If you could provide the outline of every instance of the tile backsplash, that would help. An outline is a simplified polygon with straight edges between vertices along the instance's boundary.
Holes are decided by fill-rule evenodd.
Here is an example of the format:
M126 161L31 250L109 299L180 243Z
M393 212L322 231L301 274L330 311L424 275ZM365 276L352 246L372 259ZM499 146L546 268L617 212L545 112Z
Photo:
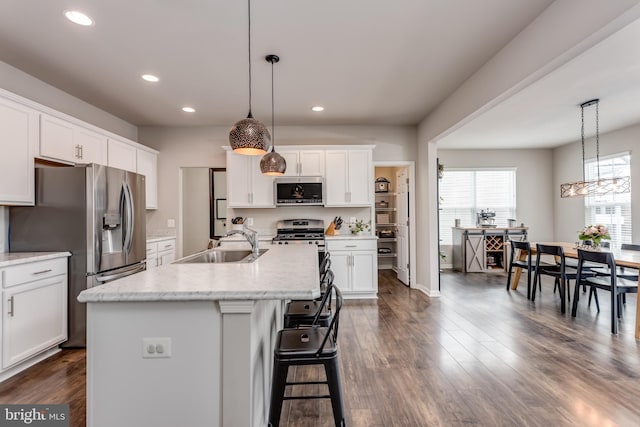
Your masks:
M8 251L8 236L9 214L9 208L5 206L0 206L0 253Z

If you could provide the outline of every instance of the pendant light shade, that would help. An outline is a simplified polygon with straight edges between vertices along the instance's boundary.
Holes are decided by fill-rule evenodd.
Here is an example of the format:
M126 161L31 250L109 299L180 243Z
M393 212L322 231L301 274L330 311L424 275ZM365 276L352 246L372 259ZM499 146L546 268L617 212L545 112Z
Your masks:
M234 152L246 155L261 155L266 153L271 137L267 128L264 124L254 118L251 109L251 96L252 92L251 81L251 2L248 0L248 52L249 74L249 112L247 118L241 120L235 123L232 127L229 134L229 142Z
M582 155L583 179L579 181L561 184L561 198L565 198L586 196L625 193L629 193L631 185L629 176L608 178L600 178L600 172L599 149L599 99L594 99L580 104L581 110L581 133ZM596 155L597 179L586 181L586 171L585 154L584 109L595 104L596 132Z
M265 57L266 61L271 63L272 97L272 129L273 143L271 147L271 151L264 155L260 162L260 168L263 175L282 176L286 170L286 160L279 154L275 150L275 123L274 116L275 118L274 109L274 64L280 61L278 55L269 55Z
M233 151L239 154L250 155L261 155L265 153L271 139L270 134L266 126L261 122L255 119L250 112L247 118L241 120L235 123L230 130L229 137L230 144Z

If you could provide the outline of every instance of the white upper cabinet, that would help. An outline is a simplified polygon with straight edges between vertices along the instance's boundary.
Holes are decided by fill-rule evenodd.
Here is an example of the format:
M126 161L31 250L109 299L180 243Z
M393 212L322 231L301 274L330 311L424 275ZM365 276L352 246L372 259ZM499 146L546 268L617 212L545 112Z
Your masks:
M281 147L276 151L285 158L287 165L285 176L324 176L325 164L325 154L324 150L292 150L285 147Z
M157 153L137 148L137 173L141 174L145 176L146 204L146 209L158 209L157 184Z
M372 169L372 149L356 149L352 150L326 150L325 166L326 206L370 206L373 200Z
M235 207L270 208L275 207L274 200L274 177L262 175L259 164L262 156L249 156L236 154L229 150L227 153L227 207Z
M135 146L113 139L108 139L108 166L126 170L133 172L137 172L137 149Z
M34 205L34 157L37 152L39 125L38 119L40 115L37 111L12 101L0 98L0 205Z
M67 121L50 116L46 114L41 114L40 143L40 157L48 159L74 163L88 163L107 164L107 138L97 133L81 127Z
M80 156L80 163L94 163L103 165L107 165L107 138L104 136L92 131L78 127L74 135L77 143Z

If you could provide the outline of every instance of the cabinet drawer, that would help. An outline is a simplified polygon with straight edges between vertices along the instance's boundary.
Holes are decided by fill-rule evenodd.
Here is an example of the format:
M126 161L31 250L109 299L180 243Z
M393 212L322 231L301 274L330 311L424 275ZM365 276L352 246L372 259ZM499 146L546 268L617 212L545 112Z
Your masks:
M157 254L158 247L158 243L147 243L146 246L146 253L147 257L151 256L155 257L156 252Z
M173 250L175 249L175 241L176 240L173 239L169 240L161 241L157 242L157 251L159 252Z
M36 262L7 267L4 271L3 278L3 287L7 288L36 280L43 279L67 273L67 257L63 258Z
M347 250L345 251L362 250L370 250L377 251L377 241L372 239L360 240L361 239L345 240L337 240L327 239L325 244L327 249L329 252L334 251Z

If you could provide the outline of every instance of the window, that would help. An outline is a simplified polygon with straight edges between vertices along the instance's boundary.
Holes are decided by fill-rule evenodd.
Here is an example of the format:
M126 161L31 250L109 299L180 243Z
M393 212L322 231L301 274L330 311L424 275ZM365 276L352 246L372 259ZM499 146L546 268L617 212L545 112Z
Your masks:
M621 194L613 194L585 196L585 225L596 224L602 224L608 227L612 242L615 246L624 243L631 243L632 239L631 214L631 192ZM630 156L628 152L600 158L600 178L608 178L630 176ZM587 180L596 180L598 176L597 163L595 159L585 161L585 172Z
M484 209L489 209L496 212L496 226L507 226L507 219L516 217L516 169L490 169L456 170L446 169L439 183L440 207L439 227L441 243L445 245L452 245L452 229L456 219L460 219L460 225L464 227L476 227L477 213Z

